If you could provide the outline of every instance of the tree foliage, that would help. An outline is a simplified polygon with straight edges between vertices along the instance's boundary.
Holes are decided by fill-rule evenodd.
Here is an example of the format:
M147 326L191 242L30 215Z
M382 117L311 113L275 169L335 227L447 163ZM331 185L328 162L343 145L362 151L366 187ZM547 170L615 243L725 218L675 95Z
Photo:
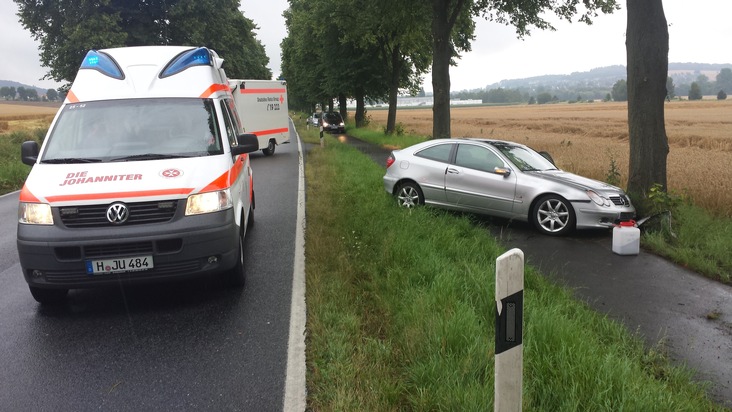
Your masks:
M675 90L676 88L672 77L668 76L667 78L666 87L667 95L667 99L672 99L676 96L675 94Z
M16 88L14 87L7 86L4 86L0 87L0 97L5 99L6 100L15 100L16 94Z
M173 44L211 47L226 61L224 68L230 77L269 79L272 73L266 67L269 62L263 46L254 33L257 27L238 10L239 0L101 0L95 1L57 0L13 0L18 4L20 22L40 43L40 57L43 66L50 68L44 78L62 82L72 81L87 50L126 46L157 45Z
M688 98L690 101L697 100L701 100L703 96L702 91L700 86L697 82L693 82L690 87Z
M628 100L628 88L626 79L621 79L616 82L613 86L611 92L613 100L617 102L623 102Z
M420 77L429 67L429 47L424 23L427 19L420 16L424 9L409 3L378 0L366 2L355 0L290 0L290 7L285 13L288 36L282 41L283 73L288 82L291 105L311 111L318 103L323 107L332 105L333 99L338 98L344 112L343 104L348 96L357 101L356 124L362 124L365 118L364 101L369 100L390 100L387 131L394 131L396 115L396 98L401 89L417 94L421 81Z
M46 98L50 101L55 101L59 99L59 95L57 91L54 89L48 89L46 92Z
M732 91L732 69L728 68L722 68L716 77L716 87L719 89L724 91L728 93Z

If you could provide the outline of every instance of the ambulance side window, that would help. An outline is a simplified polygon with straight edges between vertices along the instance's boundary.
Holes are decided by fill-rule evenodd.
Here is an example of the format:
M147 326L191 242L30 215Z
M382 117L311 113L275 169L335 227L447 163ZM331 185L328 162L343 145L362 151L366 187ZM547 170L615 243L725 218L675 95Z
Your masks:
M221 108L223 115L227 137L231 146L238 146L237 138L237 134L236 130L232 121L232 115L228 106L224 101L220 101Z

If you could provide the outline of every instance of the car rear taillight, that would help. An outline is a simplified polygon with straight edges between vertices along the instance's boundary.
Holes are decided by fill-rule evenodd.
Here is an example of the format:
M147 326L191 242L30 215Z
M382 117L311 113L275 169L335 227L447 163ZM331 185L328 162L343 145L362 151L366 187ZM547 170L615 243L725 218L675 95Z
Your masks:
M393 154L394 153L391 153L386 160L386 167L387 169L395 162L395 158Z

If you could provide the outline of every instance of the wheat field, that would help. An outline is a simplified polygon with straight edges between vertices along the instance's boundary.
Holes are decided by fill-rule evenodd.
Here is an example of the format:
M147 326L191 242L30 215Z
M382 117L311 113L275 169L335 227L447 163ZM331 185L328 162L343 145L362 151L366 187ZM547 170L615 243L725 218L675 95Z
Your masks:
M20 104L16 103L0 103L0 133L7 133L17 131L30 130L38 128L47 128L50 124L58 108L59 104L47 105Z
M453 107L451 111L452 137L472 137L510 140L526 144L537 150L545 150L551 153L559 167L568 171L604 181L611 169L611 161L615 162L621 174L621 187L627 183L629 149L627 115L627 103L594 103L507 106ZM666 130L670 148L667 165L669 191L688 196L698 205L724 216L732 216L732 100L668 101L665 107ZM432 109L400 109L397 113L397 122L402 124L407 133L432 135ZM387 110L370 110L368 115L372 121L382 125L386 124Z

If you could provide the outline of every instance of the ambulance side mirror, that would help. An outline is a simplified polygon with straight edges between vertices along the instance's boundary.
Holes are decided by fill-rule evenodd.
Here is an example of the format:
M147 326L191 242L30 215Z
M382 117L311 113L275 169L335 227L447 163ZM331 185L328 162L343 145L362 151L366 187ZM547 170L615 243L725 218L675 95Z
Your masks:
M24 141L21 146L21 157L22 163L27 165L32 166L36 163L39 153L39 146L37 142L33 141Z
M242 154L254 152L259 149L259 144L257 136L254 134L249 133L239 134L237 138L238 145L231 148L232 154L234 156Z

